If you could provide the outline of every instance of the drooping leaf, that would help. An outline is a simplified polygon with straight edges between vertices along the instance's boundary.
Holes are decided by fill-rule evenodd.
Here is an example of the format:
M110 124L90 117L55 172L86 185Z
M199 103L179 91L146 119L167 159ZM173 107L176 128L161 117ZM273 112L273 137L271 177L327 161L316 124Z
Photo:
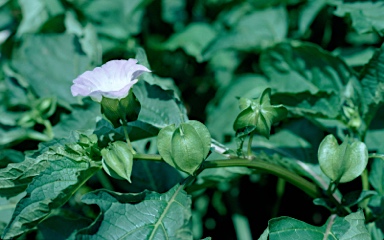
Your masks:
M330 134L324 138L319 147L318 154L319 163L322 170L332 181L339 182L343 183L351 181L360 175L364 170L368 162L368 151L366 145L362 142L356 140L349 141L348 136L340 146L335 137Z
M357 211L359 212L352 213L345 217L337 217L336 215L332 215L323 226L319 227L313 226L301 221L287 217L281 217L270 220L268 224L269 232L269 240L282 240L295 239L300 240L313 239L342 240L340 239L361 240L367 240L371 239L367 229L364 223L365 219L363 211Z
M100 238L111 239L119 239L123 238L136 239L192 239L191 231L189 227L191 216L191 199L183 189L183 186L177 185L164 194L147 191L137 194L124 194L101 190L86 194L81 201L87 204L97 204L101 210L101 217L97 223L98 227L93 231L81 232L76 236L81 239L96 239Z
M52 34L48 35L26 35L21 38L22 44L14 50L11 66L17 73L21 75L37 96L42 97L51 97L56 96L59 104L69 109L69 104L75 104L79 102L71 95L70 88L72 82L78 75L91 68L97 60L92 59L83 52L80 46L79 38L70 34ZM35 56L41 56L38 58Z
M6 228L2 236L3 238L7 239L12 238L29 231L50 214L51 210L61 207L95 172L100 169L100 165L92 164L88 161L77 161L64 157L55 161L51 161L46 169L33 179L26 190L27 194L24 198L19 201L13 214L11 221Z
M350 207L359 203L366 199L367 199L375 195L377 195L377 192L368 190L356 190L358 191L353 191L348 193L344 195L342 200L341 203L345 206Z
M382 36L384 35L384 18L382 14L384 10L384 5L381 1L375 2L367 1L349 2L337 1L336 5L337 8L334 13L337 16L342 17L349 16L352 21L352 27L360 34L371 32L373 31L376 32Z

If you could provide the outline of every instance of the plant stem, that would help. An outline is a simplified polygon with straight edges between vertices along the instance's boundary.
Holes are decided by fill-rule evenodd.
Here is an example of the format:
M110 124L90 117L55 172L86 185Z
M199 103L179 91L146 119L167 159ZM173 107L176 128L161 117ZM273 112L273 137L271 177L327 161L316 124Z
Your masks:
M252 153L252 143L254 134L254 130L250 135L249 137L247 149L247 156L250 160L251 159Z
M141 160L158 161L163 161L163 160L160 155L154 154L148 154L136 153L135 155L134 153L133 159Z
M223 160L218 160L204 161L203 168L210 168L233 167L247 167L259 170L263 172L272 174L281 178L294 185L299 188L305 192L310 196L314 198L317 198L321 196L321 192L316 185L301 177L292 172L291 172L280 166L256 159L250 160L246 159L238 158L237 159Z
M302 190L307 193L310 197L314 198L318 198L322 196L319 188L314 184L310 182L302 177L291 172L280 166L257 159L252 160L240 158L234 158L232 159L224 159L205 161L201 167L201 171L208 168L236 167L247 167L259 170L259 171L275 175L294 185ZM148 154L134 154L134 159L139 160L159 161L163 161L160 155Z
M127 129L128 128L128 124L126 120L123 120L124 125L122 126L123 128L124 133L126 140L127 144L129 148L132 152L134 154L136 154L136 151L134 150L130 141Z

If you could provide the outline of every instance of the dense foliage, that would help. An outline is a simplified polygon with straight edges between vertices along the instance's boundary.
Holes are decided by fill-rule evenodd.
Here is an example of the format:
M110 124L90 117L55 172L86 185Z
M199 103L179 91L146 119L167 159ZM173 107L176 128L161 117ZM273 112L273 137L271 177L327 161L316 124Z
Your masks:
M379 1L302 0L43 0L0 0L0 229L1 239L201 239L205 238L220 239L384 239L384 43L384 3ZM141 74L126 99L120 101L103 98L100 104L86 97L71 95L73 80L83 73L114 59L133 58L153 72ZM112 110L112 104L121 104Z

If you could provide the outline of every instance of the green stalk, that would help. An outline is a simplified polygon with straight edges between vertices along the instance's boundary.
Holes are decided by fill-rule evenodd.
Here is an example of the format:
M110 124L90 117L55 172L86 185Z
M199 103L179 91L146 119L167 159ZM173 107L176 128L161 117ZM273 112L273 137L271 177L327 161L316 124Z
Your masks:
M247 167L259 170L259 171L271 174L281 178L290 183L301 189L313 198L317 198L321 197L321 192L319 188L314 184L310 182L302 177L291 172L280 166L257 159L252 160L240 158L234 158L230 159L224 159L205 161L201 167L199 172L205 169L210 168L235 167ZM160 155L152 154L143 154L134 154L133 158L137 160L163 161Z
M134 150L130 141L127 129L128 127L128 122L125 120L123 120L124 125L122 126L123 128L124 133L126 140L127 144L129 148L132 152L134 154L137 152Z
M248 144L247 149L248 147L247 152L247 156L250 160L252 157L251 158L252 154L252 143L254 134L254 130L251 134L250 132Z
M313 198L317 198L321 197L321 192L319 188L314 184L303 178L291 172L280 166L256 159L251 161L248 159L236 158L238 159L222 160L216 160L206 161L202 164L204 169L209 168L235 167L247 167L259 170L259 171L271 174L281 178L288 182L289 182L302 190L306 193Z

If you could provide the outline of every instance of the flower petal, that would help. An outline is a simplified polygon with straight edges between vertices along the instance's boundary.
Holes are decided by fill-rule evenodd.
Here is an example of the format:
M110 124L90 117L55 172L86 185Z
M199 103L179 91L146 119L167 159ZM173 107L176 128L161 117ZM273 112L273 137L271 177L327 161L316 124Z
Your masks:
M93 71L87 71L76 78L73 83L71 90L73 96L89 96L96 101L100 102L103 96L114 99L120 99L127 96L131 88L137 81L137 77L146 72L151 72L149 69L142 65L138 64L136 59L130 59L126 60L111 60L100 67L96 67Z

